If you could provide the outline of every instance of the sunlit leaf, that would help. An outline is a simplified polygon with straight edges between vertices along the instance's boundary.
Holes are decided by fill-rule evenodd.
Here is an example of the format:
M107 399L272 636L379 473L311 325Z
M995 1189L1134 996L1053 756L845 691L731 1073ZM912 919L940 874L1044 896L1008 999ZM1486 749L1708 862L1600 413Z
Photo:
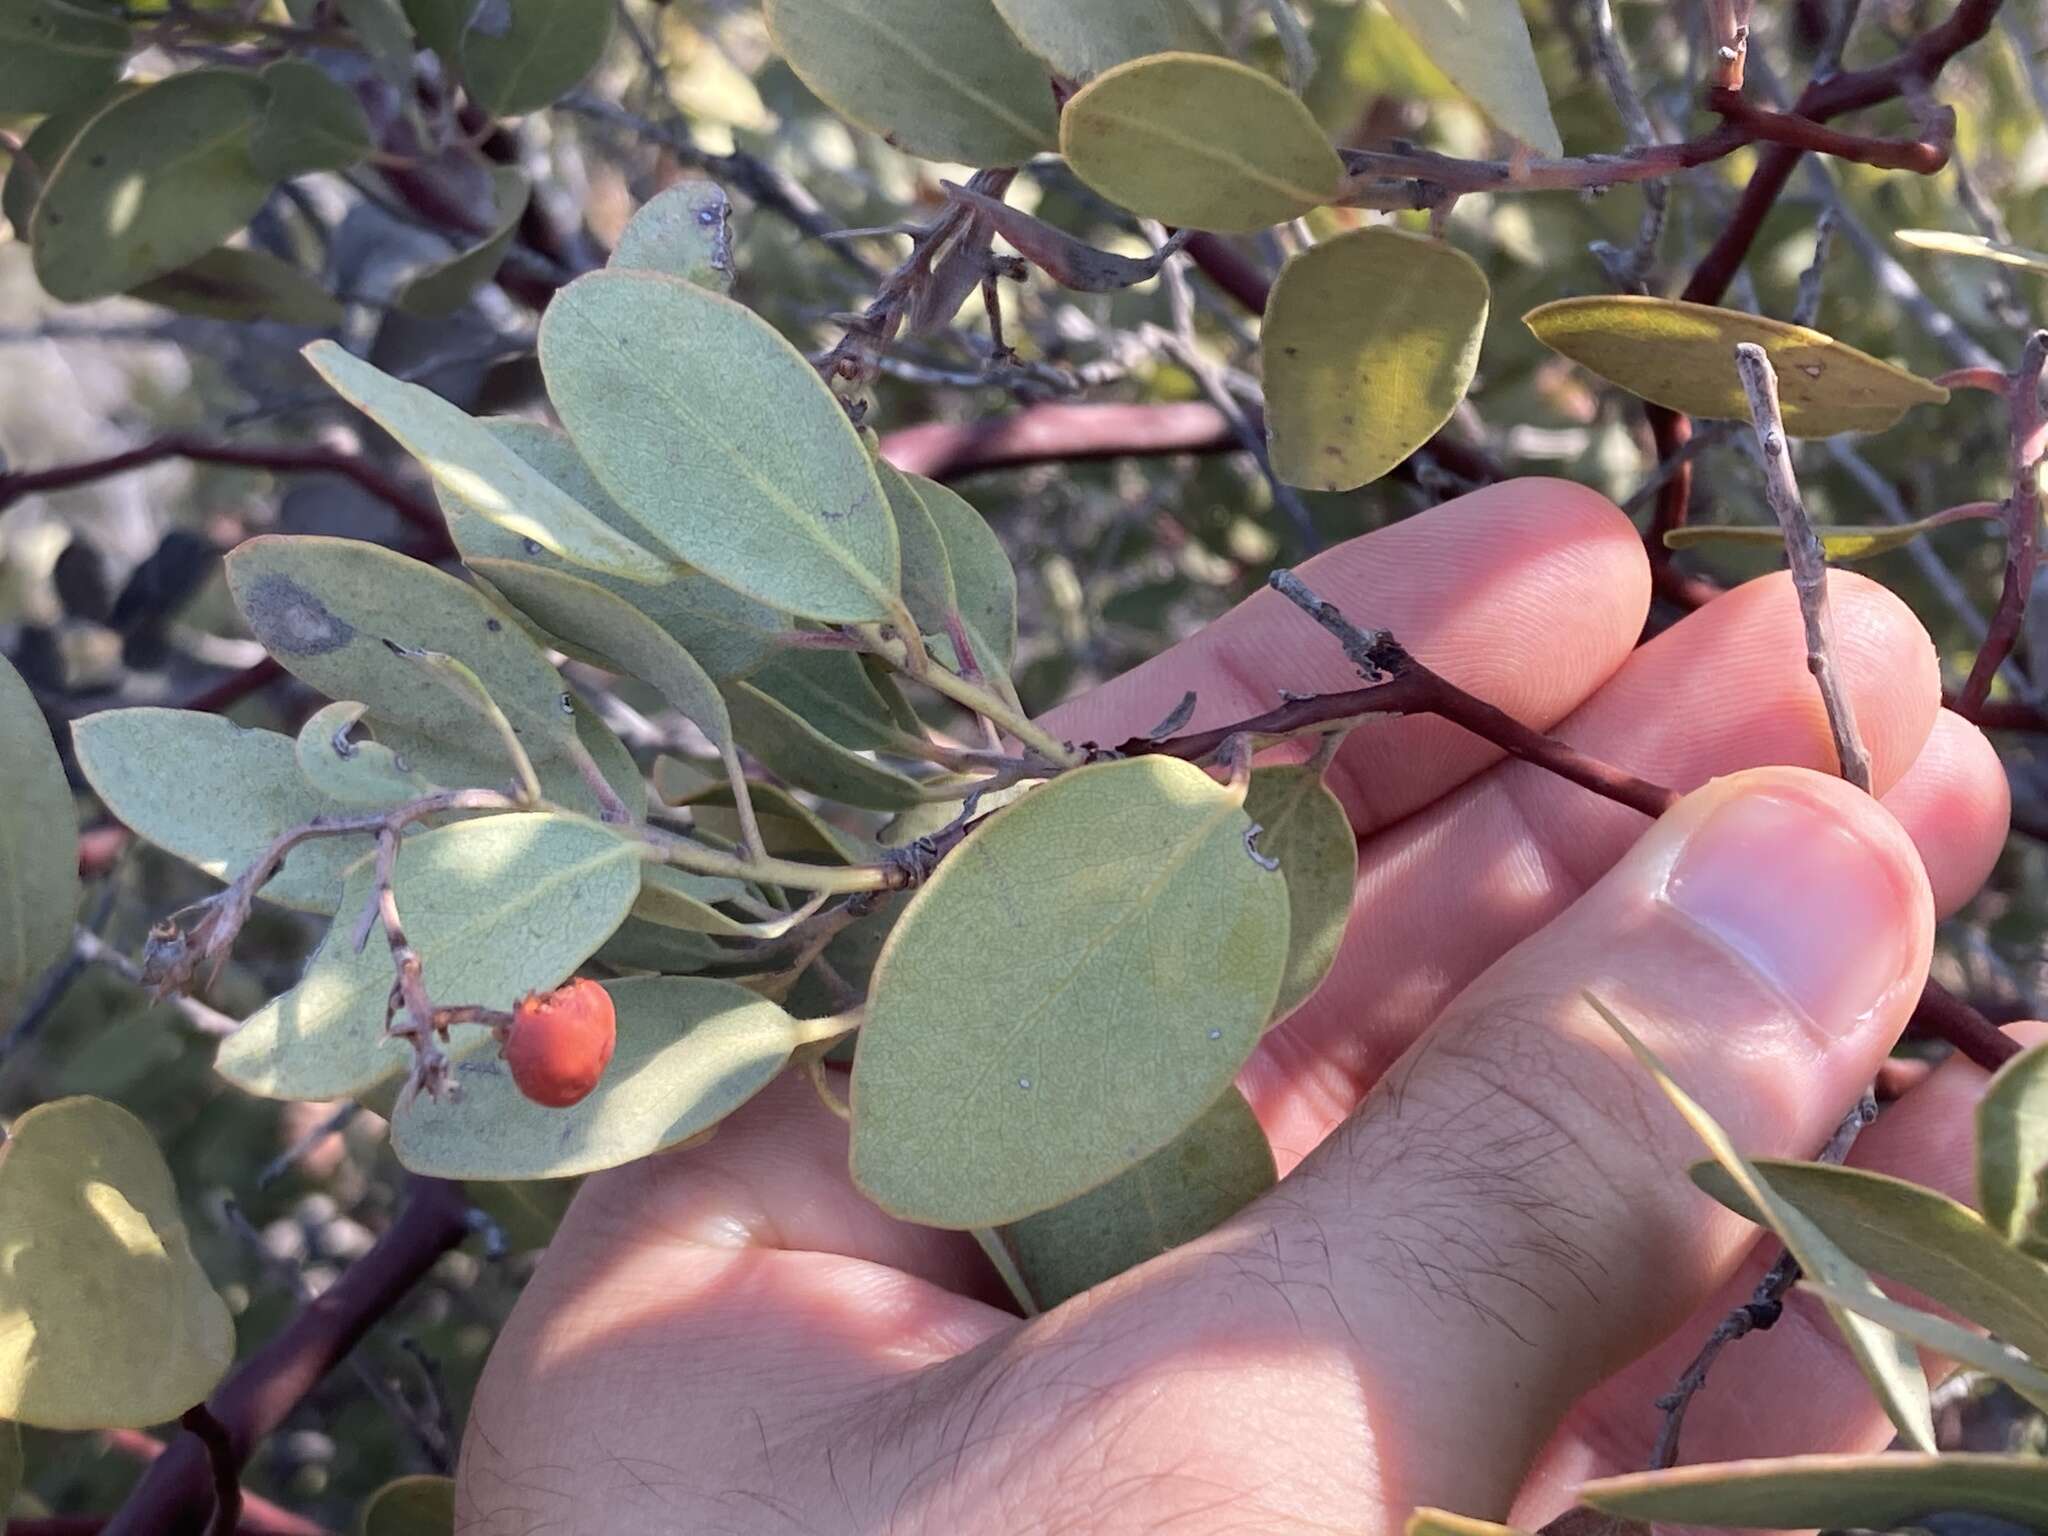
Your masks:
M544 107L569 91L597 65L611 36L613 7L609 0L491 0L474 8L460 46L462 76L471 99L494 116L517 116Z
M995 0L996 8L1017 38L1057 73L1079 82L1132 59L1167 52L1225 54L1223 39L1189 0Z
M723 187L709 179L687 178L654 196L633 215L620 235L608 263L611 268L654 271L682 279L723 294L729 293L735 280L730 201Z
M428 316L445 316L459 310L495 274L518 229L531 195L531 185L524 173L515 167L501 166L492 170L492 213L478 243L415 275L397 295L397 306L410 313Z
M2040 273L2048 273L2048 254L1974 234L1928 229L1898 229L1893 236L1906 245L1947 255L1968 257Z
M2002 1066L1980 1100L1977 1110L1977 1201L1991 1228L2015 1243L2029 1243L2030 1250L2048 1256L2033 1246L2044 1235L2036 1230L2035 1211L2043 1199L2043 1178L2048 1175L2048 1046L2035 1046Z
M734 726L749 752L790 783L844 804L877 809L895 809L917 803L921 795L915 780L874 763L838 742L747 679L727 685L726 694Z
M343 701L327 705L308 718L294 742L299 769L317 795L342 805L366 807L395 805L423 794L432 786L389 747L370 738L352 736L352 731L367 709L362 703Z
M783 1009L732 983L708 979L660 977L609 982L619 1028L615 1053L595 1091L568 1110L536 1106L519 1093L497 1053L474 1054L456 1068L463 1097L455 1103L420 1101L398 1111L391 1132L400 1162L417 1173L475 1179L554 1178L617 1166L671 1147L718 1124L779 1074L805 1032Z
M345 169L367 156L373 147L368 119L353 91L313 64L286 57L266 67L260 77L270 93L263 115L251 138L251 156L260 173L279 180L312 171Z
M1251 823L1233 794L1194 766L1162 757L1092 765L1063 775L978 824L909 904L877 966L854 1070L852 1167L857 1183L887 1211L930 1225L961 1227L1015 1222L1103 1184L1172 1140L1216 1101L1255 1046L1277 994L1286 959L1288 923L1285 883L1246 847Z
M1837 1248L1818 1226L1777 1194L1746 1159L1715 1120L1673 1080L1658 1058L1607 1006L1589 995L1586 1001L1621 1038L1728 1176L1808 1275L1842 1292L1883 1297L1867 1273ZM1931 1451L1935 1445L1926 1376L1913 1349L1896 1335L1830 1303L1829 1312L1846 1345L1901 1435L1917 1449Z
M1208 1111L1166 1145L1103 1186L1003 1229L1001 1235L1035 1301L1046 1310L1112 1277L1207 1233L1273 1185L1277 1176L1270 1143L1240 1092L1230 1087Z
M800 352L754 313L704 288L655 273L608 271L586 275L557 294L542 321L539 350L550 396L581 457L617 503L656 541L695 567L768 605L816 619L845 622L881 621L901 617L894 527L866 450L835 397Z
M1350 914L1357 864L1356 836L1339 802L1323 783L1320 770L1298 765L1255 769L1244 807L1247 815L1260 827L1256 845L1261 855L1277 861L1288 891L1290 916L1287 963L1275 1009L1276 1018L1292 1011L1316 989L1333 963Z
M1017 165L1054 146L1056 131L1053 91L1044 66L1018 43L989 0L766 0L766 20L774 45L802 81L833 110L914 156L979 166Z
M437 1005L468 1004L506 1011L527 991L556 987L621 924L638 893L640 857L633 844L593 822L545 813L510 813L462 822L405 840L392 887L408 940L423 962L426 987ZM354 1095L406 1070L411 1048L384 1035L385 1008L393 983L393 960L380 934L356 951L353 936L375 873L368 863L349 872L335 921L299 983L253 1015L220 1046L216 1066L230 1081L262 1097L324 1099ZM486 1029L458 1025L450 1054L465 1055L490 1043Z
M1518 1528L1499 1524L1431 1507L1419 1507L1409 1516L1405 1529L1405 1536L1527 1536Z
M1548 157L1562 155L1562 144L1536 60L1525 17L1517 0L1384 0L1388 10L1412 34L1429 58L1500 127Z
M2048 1463L2037 1457L1955 1453L1939 1455L1891 1453L1869 1455L1809 1455L1682 1467L1597 1480L1581 1486L1581 1498L1601 1509L1652 1520L1739 1527L1892 1529L1916 1524L1923 1516L1966 1511L2038 1528L2048 1523Z
M1093 189L1135 212L1173 225L1228 232L1254 230L1305 214L1331 199L1344 168L1302 102L1271 77L1234 61L1183 52L1135 60L1105 72L1069 100L1061 115L1061 151L1076 174Z
M121 19L66 0L0 0L0 117L62 111L105 93L115 82L131 42L128 26Z
M133 289L130 296L184 313L230 320L264 320L326 329L341 323L345 308L314 277L264 251L223 246L176 270Z
M455 1481L448 1477L429 1474L418 1474L398 1478L377 1489L366 1502L360 1515L359 1536L449 1536L455 1528Z
M1948 509L1904 524L1849 527L1841 526L1819 526L1814 529L1829 560L1839 562L1860 560L1895 551L1936 528L1974 519L1996 520L1998 512L1991 503L1973 503ZM1776 526L1694 526L1668 530L1662 537L1667 548L1680 549L1719 543L1784 548L1784 533Z
M6 787L0 799L0 1012L7 998L70 950L79 894L77 871L77 821L68 784L49 729L31 692L11 665L0 656L0 784Z
M65 1430L143 1426L174 1418L209 1394L233 1360L234 1336L230 1315L193 1255L170 1172L145 1126L127 1111L99 1099L77 1097L41 1104L16 1119L0 1154L0 1326L0 1417L43 1428Z
M29 227L38 280L51 296L71 303L121 292L199 259L244 225L268 196L272 182L251 159L250 138L268 105L269 91L253 73L225 68L205 68L177 74L118 99L81 129L50 174Z
M460 409L421 386L397 380L333 342L323 340L304 349L307 358L330 386L378 423L414 455L437 485L482 517L576 565L641 582L658 582L667 575L670 563L589 511Z
M1290 484L1321 490L1349 490L1378 478L1406 459L1444 425L1465 395L1476 368L1489 307L1489 287L1479 266L1452 246L1419 234L1378 225L1323 241L1289 259L1273 288L1261 339L1269 440L1275 471Z
M1847 431L1876 432L1891 426L1913 405L1946 401L1948 390L1806 327L1721 308L1653 297L1607 295L1556 300L1529 311L1523 320L1545 344L1634 395L1697 417L1749 421L1749 409L1734 363L1734 346L1747 342L1763 347L1776 370L1786 431L1794 437L1819 437Z
M2039 1410L2048 1413L2048 1373L2029 1363L2018 1351L1943 1318L1899 1303L1881 1294L1851 1294L1804 1279L1801 1288L1844 1310L1851 1311L1926 1349L2002 1383Z

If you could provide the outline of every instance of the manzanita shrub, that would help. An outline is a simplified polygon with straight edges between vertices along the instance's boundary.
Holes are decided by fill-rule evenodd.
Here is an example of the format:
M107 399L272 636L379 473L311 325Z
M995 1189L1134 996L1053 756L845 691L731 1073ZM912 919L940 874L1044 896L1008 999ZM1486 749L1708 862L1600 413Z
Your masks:
M820 360L737 297L730 201L712 180L684 180L643 205L602 266L557 284L540 309L536 410L478 417L328 338L304 347L311 372L407 451L436 496L456 560L440 564L354 537L253 536L226 557L240 622L276 664L326 700L293 736L179 708L118 708L76 720L69 742L86 786L121 824L224 886L153 929L139 968L161 994L203 987L262 903L329 923L305 971L220 1042L217 1072L251 1096L370 1105L407 1170L476 1184L569 1179L701 1138L783 1072L807 1073L850 1121L852 1178L879 1207L913 1222L975 1231L1027 1308L1047 1307L1211 1227L1274 1182L1273 1152L1232 1082L1265 1032L1316 990L1350 914L1357 845L1322 772L1367 705L1184 735L1185 711L1124 742L1071 741L1033 721L1015 685L1019 590L1006 550L968 498L879 456L863 390L898 330L945 319L1017 261L1080 293L1150 282L1188 241L1356 208L1445 211L1460 192L1646 179L1625 166L1565 160L1521 10L1510 2L1389 4L1425 55L1520 148L1501 164L1337 146L1298 92L1313 41L1282 3L1275 47L1248 63L1195 0L766 0L767 34L798 78L849 122L920 158L969 166L874 307ZM38 114L5 183L6 213L49 294L72 302L123 293L194 312L333 326L344 306L302 270L234 239L282 183L361 168L470 177L480 215L459 248L408 278L396 306L441 315L518 273L508 254L535 190L522 170L446 152L575 88L608 46L613 12L604 0L297 0L278 8L0 0L0 111ZM2048 1524L2048 1489L2021 1460L1937 1458L1917 1344L1931 1346L2048 1405L2048 1055L2009 1063L1981 1111L1980 1213L1917 1187L1823 1164L1751 1163L1644 1057L1711 1150L1702 1188L1781 1237L1920 1456L1652 1473L1588 1489L1591 1503L1636 1518L1885 1525L1938 1508ZM14 1122L0 1167L0 1417L60 1430L161 1422L204 1400L233 1358L229 1316L191 1253L166 1166L137 1120L106 1101L68 1097ZM1389 474L1446 425L1476 380L1492 294L1442 220L1317 227L1278 271L1260 330L1266 454L1284 486L1346 492ZM1735 345L1764 350L1792 437L1881 432L1950 390L1812 328L1728 308L1630 293L1559 297L1525 316L1548 347L1638 398L1697 419L1749 419ZM71 949L78 898L71 791L34 699L0 666L0 993L21 991ZM1051 154L1150 237L1150 256L1099 250L1006 202L1014 166ZM599 669L689 723L692 752L638 758L564 675L564 660ZM366 1529L446 1528L446 1485L409 1479L380 1494ZM1969 505L1898 530L1826 529L1835 557L1868 555L1988 509ZM2013 501L2038 516L2039 431L2016 420ZM1902 1282L1998 1339L1886 1299L1871 1274ZM1407 659L1386 636L1355 656L1367 685L1400 675ZM206 61L148 80L130 56L175 42ZM2015 412L2038 412L2039 341L2012 375ZM2043 257L1925 235L1924 246L2014 264ZM1770 135L1723 100L1724 131ZM820 1063L852 1059L846 1103ZM0 1511L15 1472L0 1438Z

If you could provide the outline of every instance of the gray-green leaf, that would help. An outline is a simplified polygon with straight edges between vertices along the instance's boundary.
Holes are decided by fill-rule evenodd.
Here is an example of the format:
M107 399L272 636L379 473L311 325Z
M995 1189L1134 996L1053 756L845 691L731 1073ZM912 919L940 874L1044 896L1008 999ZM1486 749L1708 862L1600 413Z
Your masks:
M609 0L489 0L473 10L461 41L461 66L465 85L473 101L496 117L518 116L549 105L589 74L601 58L611 34L613 7Z
M184 313L231 320L266 320L309 327L328 328L339 324L346 314L342 305L312 276L264 251L224 246L187 265L133 289L130 296Z
M340 804L361 807L394 806L425 793L432 786L388 746L369 738L351 739L351 732L366 711L365 704L343 700L318 709L301 728L294 746L300 771L317 794Z
M282 179L312 171L345 169L367 156L373 147L368 120L354 93L323 70L303 60L284 58L263 69L261 77L270 94L264 114L251 139L251 156L262 175Z
M0 115L10 116L62 111L112 88L131 42L128 27L122 20L63 0L0 0Z
M726 695L734 726L744 746L773 771L798 786L846 805L885 810L903 808L920 802L919 785L906 776L872 762L837 741L749 680L727 684Z
M2042 1198L2041 1180L2048 1171L2048 1046L2036 1046L2003 1065L1992 1080L1976 1110L1978 1150L1977 1173L1978 1204L1991 1228L2016 1244L2033 1240L2036 1209Z
M1806 1527L1892 1529L1914 1525L1924 1516L1958 1511L2005 1519L2037 1529L2048 1525L2048 1466L2039 1457L1954 1453L1940 1455L1890 1453L1870 1455L1806 1455L1674 1468L1597 1480L1583 1485L1580 1496L1598 1509L1646 1519L1700 1525L1785 1529Z
M1546 156L1561 156L1562 147L1519 0L1385 0L1387 7L1436 65L1498 125Z
M1277 861L1288 892L1290 916L1287 962L1275 1010L1276 1018L1294 1010L1319 985L1333 963L1349 918L1357 867L1357 839L1339 802L1323 783L1320 770L1294 765L1255 769L1244 809L1260 829L1256 844L1261 855Z
M516 167L502 166L492 169L492 215L479 243L416 274L397 295L397 306L410 313L432 317L449 315L460 309L496 273L526 211L532 188L525 174Z
M0 657L0 784L6 787L0 802L0 1003L69 951L78 900L76 817L68 784L48 727L33 696L14 668Z
M1224 41L1189 0L995 0L996 9L1021 42L1059 74L1081 83L1114 66L1147 55L1171 52L1224 54Z
M654 271L682 279L725 295L730 292L736 277L729 198L718 182L692 177L667 188L646 203L627 222L607 264L613 269Z

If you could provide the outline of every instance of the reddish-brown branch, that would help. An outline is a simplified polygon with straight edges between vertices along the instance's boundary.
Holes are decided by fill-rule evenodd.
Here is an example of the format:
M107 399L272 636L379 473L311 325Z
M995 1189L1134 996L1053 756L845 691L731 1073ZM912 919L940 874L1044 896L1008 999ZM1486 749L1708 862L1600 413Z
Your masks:
M2039 475L2044 453L2048 451L2048 415L2044 415L2040 395L2044 368L2048 368L2048 331L2036 331L2026 343L2020 362L2005 383L2010 425L2010 494L2004 506L2006 561L2001 595L1959 699L1965 712L1983 706L1998 672L2020 636L2038 561L2038 530L2043 510Z
M209 1401L208 1408L227 1431L236 1461L244 1463L257 1444L275 1429L321 1379L466 1234L466 1201L459 1184L413 1177L401 1213L369 1251L231 1375ZM183 1434L149 1467L117 1514L103 1528L111 1536L201 1536L213 1505L213 1481L206 1451L195 1435Z
M2048 714L2035 706L2016 699L1986 700L1973 706L1953 692L1945 692L1943 702L1946 707L1984 730L1991 730L2048 733Z
M1983 1014L1930 978L1908 1027L1921 1033L1939 1038L1953 1045L1959 1053L1987 1071L1994 1071L2022 1051L2019 1042L1993 1025Z
M24 1517L8 1520L4 1526L4 1536L97 1536L110 1527L111 1518L102 1516L51 1516L47 1517ZM269 1516L246 1513L234 1528L237 1536L330 1536L328 1528L292 1517L290 1521L282 1523Z
M1946 144L1931 140L1893 140L1856 135L1830 129L1811 117L1759 107L1747 101L1739 92L1710 90L1707 103L1725 122L1749 135L1752 139L1883 168L1907 170L1923 175L1934 175L1946 166L1950 154Z
M928 422L884 435L880 451L898 469L941 480L983 471L1049 461L1075 461L1114 457L1227 451L1239 443L1223 414L1205 402L1161 404L1040 404L966 423Z
M282 666L273 657L266 657L201 690L180 707L201 712L219 712L246 698L283 674Z

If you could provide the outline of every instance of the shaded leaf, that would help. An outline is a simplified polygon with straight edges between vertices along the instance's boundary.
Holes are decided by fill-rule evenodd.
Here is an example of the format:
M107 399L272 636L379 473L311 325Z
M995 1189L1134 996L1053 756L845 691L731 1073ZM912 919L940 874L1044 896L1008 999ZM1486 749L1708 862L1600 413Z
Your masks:
M427 1473L397 1478L377 1489L366 1502L360 1515L359 1536L450 1536L455 1524L455 1482L450 1478Z
M944 634L949 618L957 612L957 597L943 536L915 487L902 472L878 457L874 464L895 524L901 563L900 586L905 603L923 634Z
M1379 225L1325 240L1289 259L1273 288L1261 339L1269 441L1275 472L1292 485L1331 491L1351 490L1384 475L1422 446L1450 417L1471 385L1486 324L1490 296L1485 276L1473 260L1442 241Z
M474 1205L494 1220L503 1234L508 1252L534 1252L550 1244L582 1181L572 1178L559 1180L478 1180L464 1190ZM437 1536L448 1536L449 1528L445 1525Z
M423 387L397 380L328 340L306 347L305 356L331 387L378 423L417 458L439 488L460 499L465 508L573 564L643 583L661 581L668 573L670 563L589 511L466 413Z
M645 203L626 224L607 264L610 268L648 270L676 277L725 295L730 292L736 277L731 225L731 203L723 187L709 179L689 178L670 186Z
M1276 1018L1292 1011L1314 991L1332 966L1350 914L1357 867L1357 841L1346 814L1317 769L1296 765L1255 769L1245 803L1245 813L1261 828L1255 845L1262 856L1277 861L1288 891L1290 918L1287 960L1275 1009Z
M256 75L234 69L206 68L175 75L120 98L84 126L51 172L29 226L38 279L50 296L73 303L124 291L195 261L239 230L261 206L272 184L251 159L250 138L268 105L269 93Z
M6 787L0 799L0 1004L70 951L79 895L77 871L77 818L68 784L49 729L32 693L6 658L0 656L0 784Z
M1524 16L1517 0L1385 0L1387 8L1416 40L1431 61L1485 112L1498 126L1545 155L1555 157L1563 152Z
M264 251L224 246L175 271L162 275L132 290L131 296L184 313L229 320L265 320L310 327L327 328L339 325L345 316L344 307L312 276Z
M1941 1456L1889 1453L1869 1455L1808 1455L1673 1468L1591 1481L1580 1489L1584 1501L1611 1512L1655 1520L1742 1527L1849 1527L1883 1529L1912 1525L1923 1516L1951 1511L1978 1513L2038 1527L2048 1523L2048 1463L2034 1457L1952 1453Z
M877 966L853 1074L854 1179L885 1210L928 1225L959 1227L1015 1222L1105 1183L1175 1138L1219 1097L1256 1044L1277 995L1287 952L1286 886L1247 851L1250 823L1234 795L1192 765L1159 757L1098 764L1067 773L978 824L908 905Z
M389 747L370 738L352 739L350 733L367 708L351 700L329 704L309 717L296 738L295 753L300 772L319 796L342 805L368 807L396 805L423 794L432 786Z
M2001 1066L1977 1105L1977 1198L1989 1226L2012 1242L2020 1244L2036 1236L2029 1218L2042 1198L2041 1181L2048 1172L2048 1046L2035 1046Z
M10 1421L0 1421L0 1513L9 1510L22 1484L23 1464L22 1448L17 1426Z
M460 45L462 78L473 101L495 116L517 116L547 106L571 89L595 68L611 36L612 6L609 0L485 0L472 11Z
M618 1166L678 1144L714 1126L768 1084L782 1069L806 1031L781 1008L730 982L699 978L656 977L609 982L619 1028L615 1054L598 1086L586 1099L567 1109L547 1109L521 1096L496 1053L472 1055L456 1068L463 1098L451 1104L420 1099L398 1111L391 1129L399 1161L418 1174L476 1179L555 1178Z
M2037 1409L2048 1413L2048 1373L2029 1363L2019 1352L1939 1316L1912 1308L1879 1294L1851 1294L1804 1279L1799 1285L1832 1305L1853 1312L1918 1345L2005 1384Z
M1913 1289L2010 1342L2037 1360L2048 1359L2048 1267L2008 1246L1980 1215L1934 1190L1859 1169L1776 1159L1759 1159L1756 1170L1781 1197L1798 1208L1856 1263ZM1716 1165L1704 1162L1691 1169L1694 1182L1716 1199L1754 1222L1756 1209Z
M402 0L404 12L419 43L440 55L452 72L458 71L463 33L482 0Z
M1166 52L1225 54L1223 38L1188 0L995 0L996 9L1019 40L1057 73L1078 82L1133 59Z
M1046 1310L1108 1279L1207 1233L1276 1183L1276 1172L1271 1145L1242 1095L1233 1087L1171 1142L1109 1182L1081 1196L1002 1229L1001 1236L1039 1307Z
M633 917L667 927L725 937L757 937L745 924L716 909L711 903L728 900L745 889L744 882L716 877L707 877L652 863L644 865L640 892L633 909Z
M1018 43L988 0L766 0L766 20L774 45L799 78L834 111L913 156L978 166L1016 165L1054 146L1057 130L1052 88L1042 64Z
M23 141L20 153L9 156L5 181L0 186L0 214L11 225L17 238L26 239L31 228L33 212L48 178L77 134L94 118L115 101L140 88L117 83L110 91L44 117Z
M766 604L814 619L854 623L898 618L898 557L892 521L865 448L835 397L801 353L754 313L706 289L655 273L607 271L585 275L557 294L542 321L539 350L549 394L580 456L617 503L660 544L709 575Z
M427 316L446 316L460 309L495 274L517 230L531 197L531 185L522 170L502 165L491 170L492 214L479 243L415 275L397 295L396 306L410 313Z
M2041 273L2048 273L2048 254L1978 235L1930 229L1899 229L1894 232L1894 238L1909 246L1948 255L1973 258Z
M1734 363L1733 348L1744 341L1764 347L1777 373L1786 431L1794 437L1819 437L1846 431L1876 432L1891 426L1913 405L1946 401L1946 389L1805 327L1716 307L1650 297L1613 295L1556 300L1529 311L1523 320L1544 343L1632 394L1697 417L1749 421L1747 402Z
M939 531L945 547L961 614L971 634L987 644L1004 670L1013 662L1017 635L1017 594L1015 573L1004 547L978 511L952 488L919 474L906 474Z
M377 66L379 73L403 95L408 95L413 71L414 46L410 21L398 0L335 0L336 9Z
M367 156L373 147L369 123L355 93L314 64L286 57L266 67L260 76L269 93L267 105L250 143L252 158L261 174L279 180L312 171L346 169Z
M1785 1244L1805 1274L1846 1293L1882 1296L1868 1274L1842 1253L1816 1224L1775 1193L1707 1112L1678 1086L1652 1052L1604 1004L1589 994L1586 998L1599 1016L1619 1035L1742 1194L1765 1217L1769 1229ZM1903 1437L1917 1449L1932 1451L1935 1439L1925 1374L1913 1349L1892 1333L1830 1303L1829 1313L1854 1359Z
M1936 528L1974 519L1996 520L1999 514L1992 503L1973 503L1951 508L1904 524L1867 526L1819 526L1814 528L1828 560L1837 562L1856 561L1895 551ZM1722 526L1692 526L1665 531L1663 538L1666 548L1677 549L1716 544L1744 544L1783 548L1785 535L1778 527Z
M721 961L731 960L733 953L708 934L664 926L629 916L592 958L593 963L619 973L690 974Z
M844 804L882 810L902 808L919 802L922 794L915 780L872 762L841 744L747 679L727 685L726 695L734 726L744 746L772 771L795 785Z
M234 1330L227 1310L192 1253L171 1174L146 1127L130 1113L100 1099L77 1097L37 1105L12 1123L9 1139L0 1146L0 1232L6 1232L10 1261L0 1268L0 1417L56 1430L143 1426L174 1418L209 1394L233 1360Z
M745 674L744 682L784 706L831 740L854 751L915 749L923 739L921 728L913 736L901 725L897 707L902 695L892 679L872 676L857 656L844 650L787 649Z
M1139 59L1107 71L1068 100L1061 117L1061 151L1077 175L1096 191L1141 215L1173 225L1228 232L1252 231L1305 214L1331 199L1344 169L1319 127L1298 98L1269 76L1230 60L1182 52Z
M407 840L398 859L392 889L411 944L422 960L427 988L438 1005L469 1004L507 1011L525 992L557 986L607 939L625 918L639 890L639 853L632 843L591 821L539 812L494 815L450 825ZM221 1044L215 1065L231 1082L262 1097L323 1099L355 1095L405 1071L411 1061L411 1048L384 1035L386 1001L393 984L393 960L380 934L356 951L353 933L375 873L367 862L350 870L333 925L296 986L264 1006ZM487 1029L458 1025L449 1052L459 1058L491 1043Z
M0 117L64 111L107 92L114 85L130 45L129 29L122 20L66 0L0 0Z
M749 788L769 851L780 857L808 858L834 864L851 864L869 861L875 851L858 838L837 827L781 787L757 783ZM730 786L723 783L694 787L677 794L672 776L663 770L675 768L675 759L665 758L656 763L657 788L662 789L665 804L690 810L697 826L729 841L736 841L739 833Z

